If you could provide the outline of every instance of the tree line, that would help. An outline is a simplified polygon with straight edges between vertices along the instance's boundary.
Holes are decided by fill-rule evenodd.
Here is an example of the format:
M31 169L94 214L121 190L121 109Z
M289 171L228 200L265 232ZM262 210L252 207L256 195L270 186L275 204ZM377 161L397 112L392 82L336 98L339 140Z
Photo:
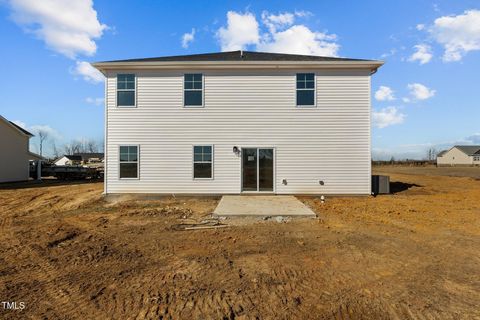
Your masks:
M47 130L40 129L35 131L36 138L38 143L38 148L40 156L44 156L45 147L50 146L51 148L51 152L50 156L57 158L63 155L72 155L78 153L96 153L103 152L104 147L103 145L103 141L98 141L94 139L85 138L79 139L74 139L60 146L57 145L56 141Z

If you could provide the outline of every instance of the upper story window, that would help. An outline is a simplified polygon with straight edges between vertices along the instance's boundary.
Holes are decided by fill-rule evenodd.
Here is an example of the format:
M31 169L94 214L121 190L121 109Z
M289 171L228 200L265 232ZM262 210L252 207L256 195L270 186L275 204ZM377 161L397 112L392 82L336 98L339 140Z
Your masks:
M135 107L136 96L135 89L136 87L135 82L135 74L117 74L117 106L122 107Z
M296 98L297 106L315 106L315 77L314 73L298 73L296 76Z
M210 144L205 146L194 146L193 149L194 149L193 174L194 179L209 179L213 178L213 148Z
M199 107L203 106L203 74L184 74L184 106L191 107Z
M137 179L139 170L138 162L139 156L138 150L138 146L134 145L121 145L120 148L119 177L122 179Z

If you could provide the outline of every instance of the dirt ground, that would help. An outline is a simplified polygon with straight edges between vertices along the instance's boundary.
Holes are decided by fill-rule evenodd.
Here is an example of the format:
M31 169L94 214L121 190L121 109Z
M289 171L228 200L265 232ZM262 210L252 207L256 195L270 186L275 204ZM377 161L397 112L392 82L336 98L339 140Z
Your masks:
M322 319L480 319L480 181L469 177L454 177L383 167L378 172L391 174L395 194L386 196L328 198L324 205L316 197L299 197L318 214L319 219L302 219L279 223L274 220L223 221L230 227L219 229L177 231L174 225L200 220L212 212L218 200L214 198L174 198L133 200L128 197L106 200L102 196L102 183L27 185L4 186L0 188L0 301L25 302L24 310L5 310L0 303L0 319Z
M392 173L405 174L427 175L432 176L439 176L466 177L470 177L476 179L480 179L480 167L447 167L425 166L409 167L411 166L379 166L374 168L375 171L380 174L383 172L388 175Z

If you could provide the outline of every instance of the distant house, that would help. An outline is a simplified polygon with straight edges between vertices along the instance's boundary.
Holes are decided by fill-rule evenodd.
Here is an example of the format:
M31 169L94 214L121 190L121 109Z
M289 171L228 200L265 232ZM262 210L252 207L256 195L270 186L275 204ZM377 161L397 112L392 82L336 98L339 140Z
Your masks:
M0 161L0 183L2 182L25 181L29 179L30 160L41 160L41 157L29 151L29 139L34 135L12 122L0 116L0 148L1 152Z
M480 166L480 145L475 145L462 146L458 145L460 146L455 146L448 150L441 151L437 156L437 166Z
M81 165L93 163L99 163L103 161L104 155L103 153L76 153L72 155L65 155L55 160L54 163L56 165Z
M83 164L94 163L98 163L103 161L104 157L104 153L76 153L73 155L78 156L79 156L82 158L82 162Z
M71 165L81 165L82 163L82 157L79 155L65 155L59 158L54 161L54 164L58 166Z

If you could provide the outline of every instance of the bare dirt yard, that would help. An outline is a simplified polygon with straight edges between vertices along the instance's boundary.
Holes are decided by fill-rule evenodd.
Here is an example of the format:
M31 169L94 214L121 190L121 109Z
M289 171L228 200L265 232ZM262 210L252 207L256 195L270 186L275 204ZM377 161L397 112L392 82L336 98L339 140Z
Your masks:
M470 177L451 177L440 171L424 172L414 168L403 169L383 167L377 171L390 174L395 194L375 197L350 197L328 198L324 204L316 197L298 198L318 213L319 219L302 219L279 223L274 220L226 221L228 228L187 231L178 231L175 225L200 220L214 210L218 198L193 198L133 199L128 197L106 200L102 197L103 183L80 183L0 186L0 301L25 302L24 310L10 310L0 307L0 319L333 319L480 319L480 181Z

